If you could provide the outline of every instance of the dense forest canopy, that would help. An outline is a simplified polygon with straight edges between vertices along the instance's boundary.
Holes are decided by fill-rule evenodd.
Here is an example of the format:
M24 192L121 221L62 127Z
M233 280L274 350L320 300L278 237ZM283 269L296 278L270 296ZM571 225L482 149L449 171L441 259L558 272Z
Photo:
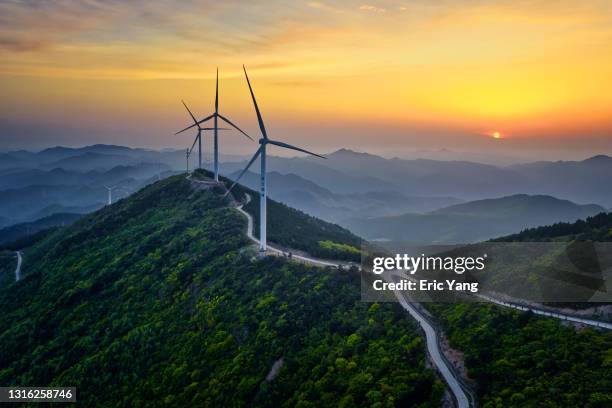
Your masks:
M612 333L599 331L589 328L577 329L555 319L538 317L533 314L505 309L493 305L428 303L427 307L440 323L450 342L451 346L464 352L469 376L478 383L478 395L481 406L486 408L509 407L579 407L602 408L612 406Z
M519 233L498 238L492 241L550 241L554 240L571 241L596 241L607 242L612 241L612 213L601 213L583 220L579 220L573 223L560 222L553 225L527 229Z
M52 233L24 252L24 279L0 289L0 383L4 385L77 386L79 406L302 406L407 406L438 407L444 386L425 364L425 345L414 321L396 304L371 304L360 302L359 275L353 270L321 269L298 264L279 257L257 258L245 234L246 221L216 190L196 191L182 175L158 182L131 196ZM338 236L321 233L317 239L332 241ZM277 374L270 368L280 366Z
M529 312L519 312L492 305L428 303L427 307L433 314L449 338L451 346L464 352L469 375L478 383L479 399L483 407L611 407L612 401L612 332L574 326L556 319L539 317ZM525 230L520 233L500 238L496 241L536 242L541 241L612 241L612 214L602 213L574 223L562 223ZM555 303L554 306L582 308L597 306L598 304ZM524 281L535 278L529 275L530 263L525 261L516 267L525 270ZM522 276L515 270L507 285L516 285L524 283L517 277Z
M361 260L360 250L361 246L361 239L347 230L335 224L323 221L281 203L268 199L267 203L268 219L268 239L285 247L304 251L316 257L357 262ZM239 186L240 194L247 192L252 200L243 207L254 218L254 235L259 238L259 220L260 216L259 203L259 194Z

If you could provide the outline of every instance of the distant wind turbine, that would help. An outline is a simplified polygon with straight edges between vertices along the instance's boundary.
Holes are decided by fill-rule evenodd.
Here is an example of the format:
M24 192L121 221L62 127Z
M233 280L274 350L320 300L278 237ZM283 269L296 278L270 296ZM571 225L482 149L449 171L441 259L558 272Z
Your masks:
M189 176L189 163L190 149L186 149L186 172Z
M245 136L251 140L253 140L250 136L238 127L226 117L218 113L219 102L218 99L219 92L218 91L218 69L217 67L215 104L215 112L201 120L197 121L193 115L189 112L195 123L175 133L177 135L196 126L198 127L198 136L201 130L199 125L209 120L214 118L214 127L212 128L214 131L214 173L215 181L219 182L219 159L218 136L218 120L219 118L240 132ZM201 154L200 156L200 163L201 161Z
M112 191L118 187L116 186L105 186L105 187L108 191L108 205L111 205L112 203Z
M104 186L108 191L108 205L111 205L112 203L112 191L117 190L122 190L129 195L131 193L130 192L127 188L116 185L114 186Z
M260 156L260 174L260 253L266 252L267 246L267 212L266 208L267 200L267 187L266 164L266 148L268 144L274 145L285 148L305 153L325 159L325 157L311 152L304 149L293 146L283 142L272 140L268 138L264 123L253 92L245 66L243 68L255 108L260 129L262 136L259 140L260 147L256 152L225 195L227 195L238 182L242 176L246 173L255 160Z

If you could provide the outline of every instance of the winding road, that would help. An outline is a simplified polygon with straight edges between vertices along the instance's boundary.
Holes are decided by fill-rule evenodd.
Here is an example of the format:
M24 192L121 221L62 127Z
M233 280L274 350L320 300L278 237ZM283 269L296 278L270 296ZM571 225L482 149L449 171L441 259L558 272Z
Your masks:
M470 400L456 376L447 364L439 347L439 341L437 332L424 316L410 303L405 298L401 291L393 291L400 304L420 325L425 333L427 349L433 363L448 385L455 399L458 408L467 408L471 406Z
M467 408L471 406L470 400L464 391L461 384L442 356L438 340L438 336L434 328L420 312L405 299L401 291L393 291L402 307L420 324L425 333L427 349L433 363L436 367L449 387L459 408ZM254 236L253 231L254 222L252 216L243 209L243 206L251 202L250 194L246 194L246 202L235 208L247 217L247 237L254 242L259 244L259 240ZM292 259L297 259L303 262L317 266L325 266L344 267L348 265L340 263L333 263L319 259L296 255L292 255ZM286 253L281 250L268 245L268 250L282 256L286 256Z
M583 318L570 315L547 311L545 310L526 306L514 303L504 301L485 295L475 295L479 298L498 305L522 311L530 311L538 315L555 318L561 320L584 324L609 330L612 330L612 323L596 320Z
M16 251L17 259L17 264L15 272L15 280L18 281L21 279L21 272L22 256L20 251Z
M251 215L243 209L243 206L248 204L251 200L251 196L245 193L246 198L246 202L236 207L236 209L246 216L248 221L247 230L247 237L258 245L260 244L259 240L254 236L253 231L254 221ZM290 258L299 260L312 265L319 266L345 267L347 264L327 261L315 258L308 257L296 254L292 254ZM267 246L267 250L281 256L287 256L287 253L268 244Z
M427 349L432 362L449 387L458 408L467 408L475 405L474 397L466 392L466 388L448 362L444 357L440 347L438 335L435 329L425 316L406 299L401 291L393 291L400 304L420 325L425 333ZM555 313L510 303L482 295L477 296L489 302L502 306L524 311L530 310L536 314L594 326L606 329L612 329L612 324L604 322ZM253 235L254 222L253 217L242 208L251 201L251 195L245 194L247 201L235 208L247 218L247 237L259 246L259 240ZM331 266L341 268L351 266L343 263L337 263L295 254L291 258L317 266ZM268 245L268 251L277 255L288 256L283 250Z

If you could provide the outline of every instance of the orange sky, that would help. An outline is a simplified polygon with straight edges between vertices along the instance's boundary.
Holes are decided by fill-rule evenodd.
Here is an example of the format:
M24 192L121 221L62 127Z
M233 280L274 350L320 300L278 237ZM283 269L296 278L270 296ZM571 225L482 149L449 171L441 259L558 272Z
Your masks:
M61 0L54 2L2 2L0 8L0 147L35 146L108 142L157 147L184 147L190 135L173 140L169 135L188 121L179 99L184 98L202 116L212 109L214 67L221 68L221 109L255 135L257 126L240 68L246 64L268 126L288 140L324 149L346 146L361 150L388 146L388 150L449 147L466 150L492 147L486 135L499 130L504 137L493 146L519 146L524 150L547 144L591 146L593 151L611 148L612 128L612 1L432 1L330 2L230 1L142 2ZM226 143L228 152L248 149L237 136Z

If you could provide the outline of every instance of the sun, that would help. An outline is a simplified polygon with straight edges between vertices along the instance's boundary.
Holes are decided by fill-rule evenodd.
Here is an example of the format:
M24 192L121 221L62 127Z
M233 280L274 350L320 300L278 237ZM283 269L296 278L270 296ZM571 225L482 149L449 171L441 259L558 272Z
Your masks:
M495 131L492 133L492 137L495 139L501 139L502 136L500 132L499 131Z

